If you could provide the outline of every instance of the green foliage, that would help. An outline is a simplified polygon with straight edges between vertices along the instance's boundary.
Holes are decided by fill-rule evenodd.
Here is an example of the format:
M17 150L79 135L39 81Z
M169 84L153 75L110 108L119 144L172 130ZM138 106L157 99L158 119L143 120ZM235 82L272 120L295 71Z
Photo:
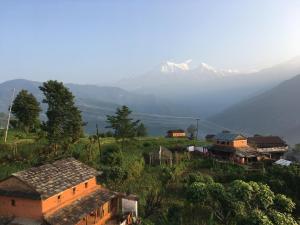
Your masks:
M47 133L47 138L50 144L53 144L57 149L57 145L63 145L66 147L70 144L78 141L83 132L82 127L83 123L82 120L81 113L77 107L75 106L73 94L60 82L51 80L47 82L44 82L40 89L43 93L45 97L42 102L48 104L48 108L46 113L48 120L43 124L43 128Z
M147 130L144 124L142 123L141 123L137 126L136 131L136 136L139 137L143 137L147 136Z
M275 225L298 225L298 224L295 220L291 215L292 214L283 213L275 210L271 210L268 215L270 219L273 223Z
M283 212L288 213L292 213L295 208L295 203L289 198L284 195L281 194L277 194L275 197L274 201L276 209Z
M299 191L297 187L290 187L298 184L299 168L295 167L287 168L267 167L266 172L262 173L247 171L246 167L239 166L228 163L202 157L192 157L170 167L160 166L153 167L145 164L142 154L155 150L161 145L171 148L184 147L194 142L186 139L172 139L148 137L134 139L130 144L124 146L125 151L121 151L119 145L114 138L101 138L101 157L97 150L99 145L89 137L80 138L75 144L71 144L69 154L60 155L55 158L72 156L98 169L103 172L101 184L113 190L139 195L139 214L142 218L142 224L179 225L191 225L208 224L215 225L280 224L297 224L293 218L298 215L295 206L296 197ZM0 145L0 179L8 176L14 172L55 159L47 156L49 149L43 139L36 141L33 135L29 141L29 134L21 133L12 130L10 138L11 142L17 133L19 137L17 141L18 151L13 155L14 141L6 145ZM92 158L88 157L90 151L94 153ZM233 182L234 179L243 179L238 181ZM253 179L258 182L249 181Z
M119 147L117 145L111 144L112 145L108 145L103 148L103 151L101 155L101 159L100 160L101 164L108 166L122 166L122 154Z
M227 188L219 183L209 183L207 184L199 182L195 182L190 185L187 190L187 201L194 204L194 207L205 209L208 209L220 223L225 224L231 223L244 224L271 224L269 225L278 224L284 224L284 223L278 222L276 218L286 222L291 221L291 223L285 223L287 224L294 224L295 221L290 213L293 211L294 203L289 199L282 195L276 197L270 189L268 185L254 182L245 182L240 180L236 180L230 184ZM280 200L281 204L277 205Z
M191 124L187 129L187 131L189 135L189 136L192 140L195 136L196 130L197 132L197 127L195 125Z
M253 210L250 216L246 218L243 222L243 224L252 225L273 225L273 224L265 213L260 210L256 209L254 210Z
M208 197L208 191L207 186L205 183L199 182L194 182L194 183L190 185L187 191L187 200L191 202L192 203L200 203L204 204Z
M165 166L167 167L163 167L161 173L161 178L163 185L167 185L171 182L175 180L175 167L169 167Z
M36 99L33 95L26 90L21 90L18 94L14 100L12 107L12 112L14 116L18 119L18 126L26 131L26 132L31 131L36 127L39 126L39 114L41 110L39 102Z
M117 140L121 140L122 151L124 148L125 142L126 140L130 140L136 136L137 127L139 123L139 121L133 121L133 120L130 116L132 112L127 106L122 106L121 108L117 108L115 115L107 115L107 123L110 125L106 128L110 128L114 130L114 136Z

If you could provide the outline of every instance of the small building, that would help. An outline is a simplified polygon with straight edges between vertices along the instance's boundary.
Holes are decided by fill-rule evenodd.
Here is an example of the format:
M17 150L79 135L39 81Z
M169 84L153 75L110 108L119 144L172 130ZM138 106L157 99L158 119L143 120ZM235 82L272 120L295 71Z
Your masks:
M186 134L184 130L179 129L177 130L171 130L167 131L167 137L171 138L186 137Z
M208 134L205 136L205 140L208 142L213 142L216 135L212 134Z
M115 221L113 224L130 224L126 222L133 217L137 217L137 197L111 191L103 187L97 183L96 178L100 173L92 168L72 158L68 158L15 173L0 182L0 221L6 221L6 224L16 225L26 225L30 224L39 225L103 225ZM122 214L124 217L117 217Z
M277 136L264 136L256 135L248 138L248 145L254 148L261 154L271 159L280 159L283 155L285 153L288 151L288 146L284 140Z

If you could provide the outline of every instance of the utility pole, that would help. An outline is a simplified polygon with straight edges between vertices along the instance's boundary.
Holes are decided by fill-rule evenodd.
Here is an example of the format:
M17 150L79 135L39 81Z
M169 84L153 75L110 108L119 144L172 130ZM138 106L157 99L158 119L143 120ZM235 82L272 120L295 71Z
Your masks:
M13 101L14 99L15 92L15 88L14 87L13 92L10 105L9 107L9 111L7 123L5 134L4 141L5 144L7 140L8 131L10 123L11 114Z
M99 152L99 156L101 159L101 147L100 136L98 126L98 124L96 124L96 135L98 144Z

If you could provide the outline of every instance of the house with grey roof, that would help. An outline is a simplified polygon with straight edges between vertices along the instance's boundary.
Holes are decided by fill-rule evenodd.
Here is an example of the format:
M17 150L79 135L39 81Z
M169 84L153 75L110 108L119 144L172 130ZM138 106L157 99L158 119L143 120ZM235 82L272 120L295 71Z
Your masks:
M127 221L137 216L137 204L138 200L136 196L115 192L107 189L97 182L96 177L102 173L72 158L60 160L37 167L33 167L29 169L15 173L4 180L0 181L0 225L7 225L89 225L93 224L100 225L109 223L112 224L127 224Z

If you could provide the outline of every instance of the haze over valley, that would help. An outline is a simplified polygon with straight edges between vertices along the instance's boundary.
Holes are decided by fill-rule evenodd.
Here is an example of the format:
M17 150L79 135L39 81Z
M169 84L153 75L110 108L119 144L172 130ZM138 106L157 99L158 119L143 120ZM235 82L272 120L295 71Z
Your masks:
M106 126L106 116L122 105L128 105L134 112L135 117L142 120L149 129L151 135L165 135L166 130L174 128L186 129L191 124L195 124L195 118L201 118L199 135L203 136L208 133L213 133L226 129L252 134L258 133L267 134L276 134L282 136L292 143L297 142L297 137L300 133L298 116L300 112L294 103L299 95L293 93L286 83L292 83L295 91L299 89L296 74L300 74L300 57L295 57L288 61L258 71L245 73L234 70L217 69L204 63L191 69L189 65L190 61L180 63L166 62L161 64L145 74L137 75L133 78L123 79L110 86L65 84L74 93L78 105L83 113L84 120L87 122L86 131L91 133L95 132L95 124L99 124L103 130ZM29 90L41 101L43 96L38 88L42 82L19 79L15 79L0 84L0 111L5 112L9 104L9 96L13 87L18 90L25 89ZM261 96L271 96L261 103L254 101L263 97ZM282 96L282 98L273 97L268 94L274 92ZM295 117L286 116L283 112L292 113ZM288 93L284 92L279 90L283 85ZM285 95L285 99L281 100Z

